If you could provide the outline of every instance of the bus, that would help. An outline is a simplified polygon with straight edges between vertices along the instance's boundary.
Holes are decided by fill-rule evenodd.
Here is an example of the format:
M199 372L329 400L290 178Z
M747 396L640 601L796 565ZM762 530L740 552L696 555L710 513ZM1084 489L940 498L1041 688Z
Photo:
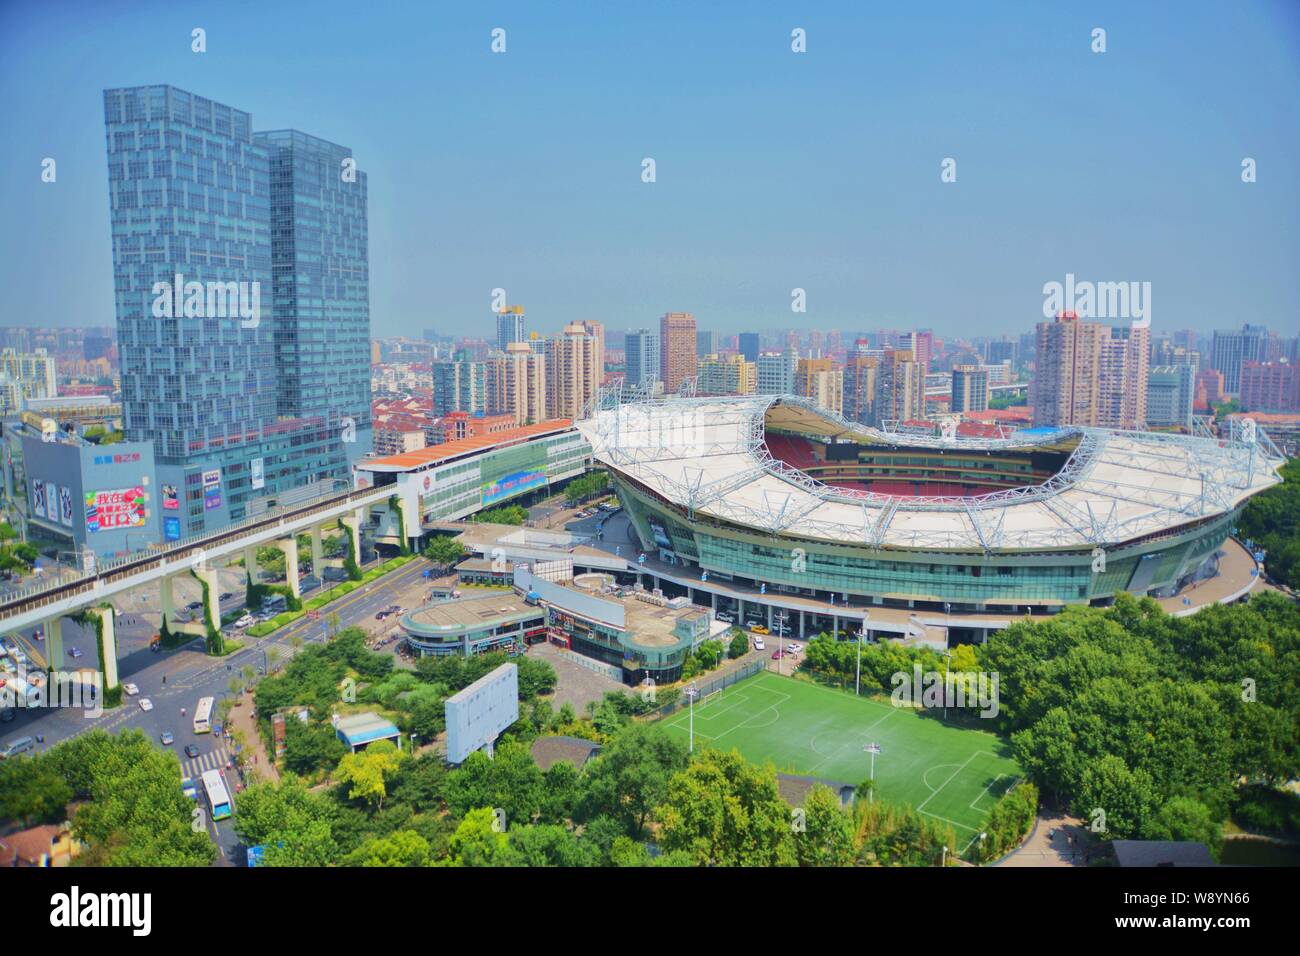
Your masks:
M214 697L204 697L199 701L194 714L193 728L195 734L209 733L211 729L211 716L214 704Z
M201 777L204 791L210 808L211 816L214 821L232 816L232 803L224 782L219 770L209 770L204 772Z

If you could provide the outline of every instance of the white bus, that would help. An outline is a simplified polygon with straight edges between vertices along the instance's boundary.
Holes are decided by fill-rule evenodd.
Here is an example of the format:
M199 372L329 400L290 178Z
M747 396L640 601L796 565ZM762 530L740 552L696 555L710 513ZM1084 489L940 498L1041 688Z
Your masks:
M195 734L209 733L211 729L211 716L214 703L214 697L205 697L200 699L194 714L193 728Z
M220 820L232 816L232 803L224 782L218 770L208 770L203 773L201 778L203 787L213 820Z

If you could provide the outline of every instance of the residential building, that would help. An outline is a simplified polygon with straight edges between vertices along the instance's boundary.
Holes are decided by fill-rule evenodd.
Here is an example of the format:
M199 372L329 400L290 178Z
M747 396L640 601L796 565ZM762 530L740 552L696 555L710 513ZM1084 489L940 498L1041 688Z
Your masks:
M924 374L912 351L907 349L887 349L877 372L877 388L872 410L873 424L878 426L888 422L901 422L923 420L925 416Z
M745 332L738 335L738 349L747 361L756 363L761 350L760 334L756 332Z
M1030 392L1035 424L1053 427L1076 425L1130 429L1142 427L1146 414L1147 371L1149 360L1149 329L1128 327L1114 328L1098 323L1080 321L1075 313L1067 312L1037 326L1036 369Z
M979 412L988 409L988 402L990 379L988 370L984 367L973 365L956 365L952 371L950 411L956 413Z
M795 374L798 361L798 350L791 345L781 351L766 352L760 353L756 363L758 383L757 392L761 394L790 395L795 393Z
M12 348L4 348L0 353L0 378L14 383L23 399L57 397L56 361L44 348L38 348L30 353L20 352Z
M697 365L697 395L736 395L753 393L757 387L757 373L756 364L745 360L743 356L735 354L720 356L715 353L705 356Z
M1146 424L1151 427L1175 426L1189 432L1191 431L1195 391L1194 369L1189 365L1151 366L1148 371Z
M525 312L523 306L504 306L496 315L496 343L498 350L505 352L510 343L526 341L525 330Z
M1242 365L1240 401L1245 411L1286 412L1300 410L1300 378L1294 365L1285 361L1264 362L1246 361Z
M565 326L561 334L548 340L545 364L546 410L549 416L572 419L581 418L585 407L594 396L603 378L600 340L581 323L571 323Z
M648 389L661 379L660 363L661 355L658 330L643 328L636 330L628 330L625 335L625 382L629 385Z
M714 355L719 352L719 337L717 332L711 331L696 331L696 351L697 359L702 359L707 356Z
M1268 331L1264 326L1246 324L1239 330L1214 330L1209 365L1223 374L1223 390L1229 397L1240 394L1242 365L1247 361L1263 361Z
M795 394L804 397L812 399L817 406L840 415L843 407L843 371L835 366L834 361L828 358L800 359L796 365L795 386Z
M526 341L516 341L508 344L504 354L496 356L492 361L493 373L491 377L494 392L488 408L491 413L510 416L514 424L523 425L547 419L547 393L546 356L534 353Z
M858 339L854 349L847 355L843 376L843 414L846 419L863 424L870 424L873 420L873 409L877 387L877 379L880 357L869 353L865 339Z
M669 312L660 318L660 374L667 394L676 394L684 383L696 377L696 323L693 314L682 312L677 313Z
M488 408L487 363L460 357L448 362L435 362L432 367L433 384L432 399L433 416L442 417L454 411L463 411L473 415L486 413Z

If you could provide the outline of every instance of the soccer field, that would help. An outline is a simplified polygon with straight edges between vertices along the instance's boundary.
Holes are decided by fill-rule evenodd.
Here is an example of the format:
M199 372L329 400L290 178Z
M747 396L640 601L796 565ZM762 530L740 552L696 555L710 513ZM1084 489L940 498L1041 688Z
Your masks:
M696 704L694 720L696 748L737 749L745 758L760 764L771 762L778 771L818 777L855 785L871 776L871 757L863 748L874 740L881 747L875 766L876 795L882 799L909 804L923 813L953 825L961 848L976 838L995 802L1021 776L1019 767L1009 755L1005 744L993 734L950 726L916 711L764 671ZM689 733L689 708L683 708L663 721L670 734L685 742Z

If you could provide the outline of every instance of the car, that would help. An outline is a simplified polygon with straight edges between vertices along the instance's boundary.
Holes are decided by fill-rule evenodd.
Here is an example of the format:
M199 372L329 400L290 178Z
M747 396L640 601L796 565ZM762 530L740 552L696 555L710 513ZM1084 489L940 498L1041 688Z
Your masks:
M128 683L123 683L122 688L124 693L129 696L135 696L139 694L139 687L134 683Z
M252 614L244 614L234 622L234 626L237 628L244 628L252 625L256 620Z
M725 613L719 613L715 615L716 620L726 623L734 623L734 618L732 615Z
M224 601L229 599L233 596L232 592L224 592L219 595L219 600Z
M72 647L74 648L70 648L68 652L69 656L75 659L79 658L84 655L80 648Z
M383 610L374 614L374 619L378 621L382 621L386 619L391 612L387 610Z
M802 645L795 643L791 643L786 645L787 652L793 654L799 653L802 649Z
M160 736L160 740L163 745L168 746L172 745L174 742L174 736L172 732L168 731L163 731Z
M753 641L754 648L759 651L765 650L765 643L761 637L755 637Z
M184 748L185 755L190 758L196 758L201 754L200 748L193 744L187 744Z
M141 698L138 703L141 710L145 712L150 712L153 708L153 702L148 698Z
M202 608L202 601L193 601L186 605L184 609L191 611L196 611Z
M766 635L770 633L768 628L760 623L756 625L752 625L750 629L754 634Z
M776 660L781 660L785 656L790 656L787 652L784 656L781 651L777 650L771 655L771 659Z

